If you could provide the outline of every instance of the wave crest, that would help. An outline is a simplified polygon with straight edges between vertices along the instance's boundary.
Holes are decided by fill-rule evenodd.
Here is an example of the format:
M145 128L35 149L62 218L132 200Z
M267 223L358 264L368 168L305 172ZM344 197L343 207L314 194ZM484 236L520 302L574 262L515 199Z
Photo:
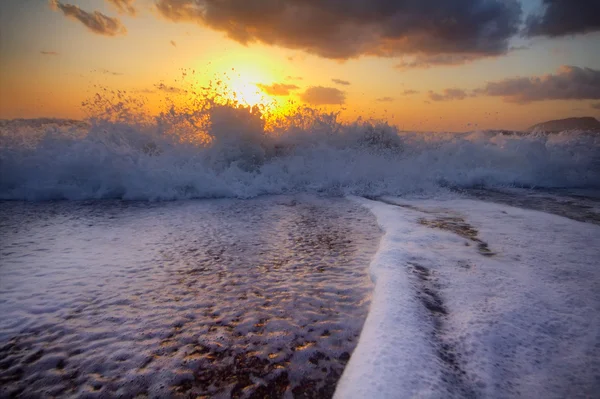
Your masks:
M600 187L600 137L591 133L569 132L550 134L489 131L465 133L430 133L402 132L386 123L359 119L353 122L340 122L336 115L302 107L290 115L268 119L259 108L214 102L191 111L172 108L155 118L127 117L127 110L119 109L119 117L92 118L86 122L52 120L10 121L0 124L0 198L7 200L92 199L111 198L153 200L226 197L248 198L260 195L299 192L318 192L333 195L402 195L418 193L434 193L449 187L503 187L508 186L553 188Z

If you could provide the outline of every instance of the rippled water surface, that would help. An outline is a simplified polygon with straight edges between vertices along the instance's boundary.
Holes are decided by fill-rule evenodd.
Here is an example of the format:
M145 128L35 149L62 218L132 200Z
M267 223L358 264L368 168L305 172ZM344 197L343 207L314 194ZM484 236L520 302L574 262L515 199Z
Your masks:
M381 235L373 216L351 201L303 196L288 197L281 196L244 200L209 200L157 203L108 201L36 203L0 202L0 396L4 396L155 397L284 397L331 397L337 382L355 346L369 306L371 285L367 269Z

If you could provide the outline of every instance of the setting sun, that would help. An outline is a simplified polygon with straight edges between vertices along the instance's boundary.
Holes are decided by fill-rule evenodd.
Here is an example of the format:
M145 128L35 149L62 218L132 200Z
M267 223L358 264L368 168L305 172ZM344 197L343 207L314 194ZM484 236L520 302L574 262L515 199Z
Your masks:
M229 83L232 99L238 102L242 105L254 106L257 105L266 105L273 102L273 99L261 91L252 80L239 75L232 78Z
M261 105L274 105L276 102L274 98L263 91L259 86L264 83L276 81L279 77L273 70L265 57L252 57L246 54L231 54L213 62L208 70L213 72L217 76L222 85L223 95L230 100L234 101L242 105L250 106Z

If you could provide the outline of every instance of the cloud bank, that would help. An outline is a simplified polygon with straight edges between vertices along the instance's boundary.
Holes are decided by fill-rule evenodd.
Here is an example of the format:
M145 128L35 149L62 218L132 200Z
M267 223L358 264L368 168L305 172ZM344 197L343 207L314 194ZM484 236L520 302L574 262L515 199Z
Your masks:
M53 0L49 3L53 9L60 11L67 17L80 22L91 31L94 33L107 36L114 36L124 34L126 33L126 29L122 24L118 18L109 17L97 11L91 12L87 12L74 5L61 3L57 0Z
M503 97L506 102L526 103L535 101L550 100L600 100L600 71L589 68L582 68L574 66L563 66L556 73L538 77L515 77L496 82L490 82L484 87L475 91L478 94Z
M508 51L509 39L518 32L521 15L520 3L516 0L462 0L458 1L438 0L256 0L156 0L156 9L164 18L178 22L194 22L225 33L231 38L243 44L257 42L300 50L323 57L342 60L368 55L391 57L401 55L414 55L433 64L439 64L443 61L464 62L479 58L504 54Z

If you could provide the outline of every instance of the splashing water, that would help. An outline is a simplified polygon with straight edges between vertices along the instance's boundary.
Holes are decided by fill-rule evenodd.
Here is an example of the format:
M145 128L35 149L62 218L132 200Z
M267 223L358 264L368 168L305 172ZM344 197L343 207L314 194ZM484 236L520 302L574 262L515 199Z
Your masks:
M156 118L143 112L143 102L128 99L119 91L112 99L98 95L86 104L92 116L85 122L57 120L0 121L0 199L48 200L53 199L94 199L111 198L157 200L228 197L248 198L268 194L307 192L341 195L349 194L370 196L383 195L429 194L460 187L540 187L549 188L600 187L600 136L584 132L563 132L556 135L491 131L463 133L430 133L402 132L387 123L360 119L350 122L339 122L338 115L301 107L285 116L273 116L258 107L248 107L201 94L179 106L173 103Z

